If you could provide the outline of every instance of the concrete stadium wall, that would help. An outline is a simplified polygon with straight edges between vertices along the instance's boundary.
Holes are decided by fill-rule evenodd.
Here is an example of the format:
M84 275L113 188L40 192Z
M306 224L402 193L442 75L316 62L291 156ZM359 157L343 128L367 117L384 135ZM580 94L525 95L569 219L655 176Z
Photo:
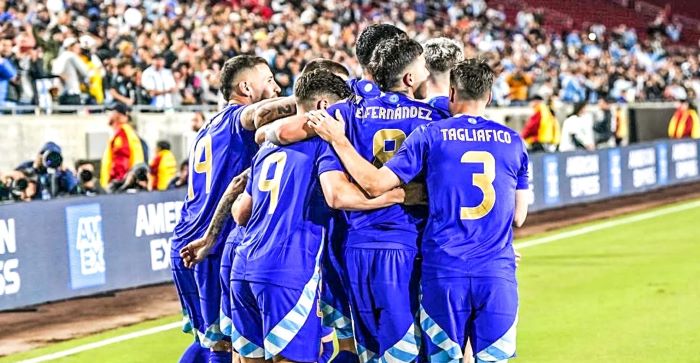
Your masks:
M70 167L77 159L100 159L111 132L107 124L107 114L66 114L36 115L0 115L0 156L0 171L13 168L21 162L33 158L45 142L52 141L63 147L64 158ZM134 119L140 136L143 137L152 151L157 141L163 139L171 142L176 158L180 161L186 158L189 142L195 135L190 129L191 112L178 112L176 113L134 113ZM673 104L640 104L629 106L630 142L639 142L656 140L665 138L668 122L673 112ZM528 107L511 107L507 108L488 108L487 117L504 124L508 117L507 125L516 130L520 130L533 111ZM557 117L561 123L570 110L571 106L556 110ZM597 108L591 107L589 111L594 112Z

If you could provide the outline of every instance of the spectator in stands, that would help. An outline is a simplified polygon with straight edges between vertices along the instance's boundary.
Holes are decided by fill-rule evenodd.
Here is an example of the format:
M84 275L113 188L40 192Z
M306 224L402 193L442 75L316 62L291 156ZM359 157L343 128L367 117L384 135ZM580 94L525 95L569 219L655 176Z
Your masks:
M109 93L115 101L130 106L135 105L137 98L137 88L133 80L134 70L130 60L125 59L120 61L117 67L117 74L110 83Z
M175 156L171 151L171 146L169 142L162 140L157 142L156 150L156 154L150 164L151 190L167 190L169 183L175 176L177 172L177 164Z
M165 60L163 54L156 54L153 59L152 65L144 70L141 76L141 85L149 94L152 98L151 105L161 109L171 109L173 106L173 93L178 91L174 77L170 69L165 68Z
M613 114L609 102L604 96L598 99L598 105L599 111L596 119L593 125L594 136L596 147L599 148L614 146L614 141Z
M183 161L180 165L179 171L177 175L172 179L168 185L168 190L186 187L188 182L189 168L188 161Z
M564 152L578 150L595 150L592 120L589 114L585 113L586 109L586 102L580 102L575 104L573 112L567 118L563 123L561 130L561 141L558 150Z
M95 176L95 169L94 164L86 160L80 160L76 162L76 172L79 178L79 183L77 193L81 195L90 196L101 195L106 193L99 183Z
M52 73L59 76L63 83L63 90L59 97L59 103L63 105L78 105L82 104L81 89L81 84L86 83L89 77L89 71L80 57L81 52L79 43L77 39L71 37L64 40L61 51L53 63Z
M104 66L99 57L95 54L96 42L90 35L84 35L80 37L79 42L81 51L80 58L84 63L89 75L87 82L89 99L88 104L104 104L104 89L102 81L106 73Z
M529 86L533 83L532 77L526 73L520 68L517 68L515 72L506 77L506 81L510 89L510 99L512 104L517 105L522 105L526 103L528 95L528 90Z
M0 107L8 107L14 105L10 91L10 87L15 88L11 85L17 75L17 70L11 59L12 53L12 39L6 39L0 39Z
M528 119L523 128L521 134L522 137L528 145L528 149L532 152L550 152L555 151L559 143L560 133L559 123L552 113L549 107L540 96L536 96L531 100L531 105L534 111L533 115Z
M130 118L129 114L130 110L128 106L118 102L112 109L109 115L109 124L113 131L113 135L110 139L105 150L101 163L100 178L100 185L106 189L113 183L123 183L127 173L131 170L133 166L144 162L144 153L141 141L131 125L129 123ZM112 186L109 190L115 190Z
M42 199L46 200L61 196L65 196L71 194L76 194L78 182L74 174L63 165L62 148L54 142L47 142L40 150L34 159L26 161L17 166L16 170L23 171L36 177L37 185L37 196Z
M669 138L674 139L691 138L696 139L700 138L700 122L698 116L697 109L687 98L680 101L674 114L669 122L668 133Z

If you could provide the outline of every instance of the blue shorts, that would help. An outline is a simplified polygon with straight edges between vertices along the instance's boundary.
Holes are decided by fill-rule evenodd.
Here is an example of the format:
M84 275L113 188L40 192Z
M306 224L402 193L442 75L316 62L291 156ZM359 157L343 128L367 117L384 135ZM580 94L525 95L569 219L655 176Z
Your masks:
M183 332L188 333L194 333L195 339L200 340L200 335L196 332L204 332L205 323L201 313L201 309L199 303L199 295L193 269L185 268L181 257L171 255L171 268L173 275L173 279L178 293L182 308L183 318Z
M212 254L196 265L195 264L194 273L199 295L201 313L204 320L204 331L200 330L203 335L200 340L202 346L209 348L213 347L219 341L224 340L225 336L221 331L219 321L221 306L221 292L220 271L222 255L218 254Z
M332 249L327 249L323 257L321 265L322 272L321 277L322 284L321 289L320 305L323 316L323 325L329 327L335 328L338 339L348 339L353 337L352 327L352 323L350 319L350 308L349 301L342 275L342 268L339 261L334 255Z
M221 332L225 335L230 336L232 328L231 313L231 304L230 299L231 295L230 291L231 277L231 268L235 251L235 245L226 241L222 254L220 272L221 295L219 323Z
M239 245L241 240L244 235L244 231L241 227L237 227L232 229L225 242L221 260L220 275L221 292L220 329L223 334L230 337L232 331L231 308L231 293L230 289L231 285L231 269L235 252L235 248Z
M422 292L420 318L422 329L426 336L427 352L431 362L449 362L462 359L467 338L471 339L471 347L477 362L497 362L514 357L516 345L516 330L518 307L517 283L505 279L492 277L482 278L446 278L423 281L421 285Z
M295 289L271 284L237 280L232 280L232 317L234 330L231 337L234 350L244 358L261 358L270 359L279 355L289 360L299 362L316 362L319 358L322 334L321 315L318 306L318 278L314 278L302 289Z
M412 362L418 357L420 345L420 332L417 325L419 273L416 260L417 251L408 249L372 249L347 247L345 251L346 274L349 285L350 302L354 324L355 337L361 362L374 361Z

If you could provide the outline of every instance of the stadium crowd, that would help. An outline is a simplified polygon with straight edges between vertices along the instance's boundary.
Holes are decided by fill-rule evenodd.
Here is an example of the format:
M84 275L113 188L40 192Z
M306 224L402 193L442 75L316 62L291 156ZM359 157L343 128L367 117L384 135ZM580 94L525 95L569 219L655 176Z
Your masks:
M361 70L353 51L358 31L371 22L390 22L406 30L412 38L422 41L438 36L446 36L463 42L466 56L487 55L499 74L494 85L494 105L522 105L537 95L546 100L554 96L567 103L586 101L594 103L601 97L627 101L696 100L700 97L700 54L695 47L669 46L679 39L681 29L669 26L646 37L638 36L636 30L621 25L613 29L597 24L560 34L550 32L542 26L546 13L525 7L514 19L507 19L502 6L491 7L483 0L435 1L306 1L254 0L225 2L154 0L75 0L38 2L26 0L1 0L0 8L0 106L35 105L47 107L56 102L63 105L124 103L128 105L149 105L164 109L182 105L218 104L219 100L219 71L225 60L238 54L256 54L267 60L284 95L291 95L294 82L306 62L317 57L332 59L347 66L352 76L361 76Z

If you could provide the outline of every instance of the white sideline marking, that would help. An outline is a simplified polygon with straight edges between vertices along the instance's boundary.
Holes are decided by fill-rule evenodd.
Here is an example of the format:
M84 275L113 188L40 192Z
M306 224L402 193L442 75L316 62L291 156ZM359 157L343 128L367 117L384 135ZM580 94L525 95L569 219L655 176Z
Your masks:
M130 333L79 346L73 348L26 360L21 361L18 363L34 363L50 361L56 359L80 353L86 351L129 340L141 337L158 333L180 327L182 326L182 322L175 322L154 327L143 330Z
M629 216L580 228L565 232L557 233L552 235L514 244L515 249L521 249L552 242L615 227L682 211L700 207L700 200L691 202L644 213ZM79 346L66 350L18 362L21 363L33 363L44 362L68 356L120 342L154 334L176 328L181 327L182 322L175 322L131 333Z
M700 207L700 199L692 202L643 213L620 218L572 230L534 239L519 243L514 244L514 249L522 249L538 245L544 244L585 234L615 227L627 224L645 220L682 211Z

